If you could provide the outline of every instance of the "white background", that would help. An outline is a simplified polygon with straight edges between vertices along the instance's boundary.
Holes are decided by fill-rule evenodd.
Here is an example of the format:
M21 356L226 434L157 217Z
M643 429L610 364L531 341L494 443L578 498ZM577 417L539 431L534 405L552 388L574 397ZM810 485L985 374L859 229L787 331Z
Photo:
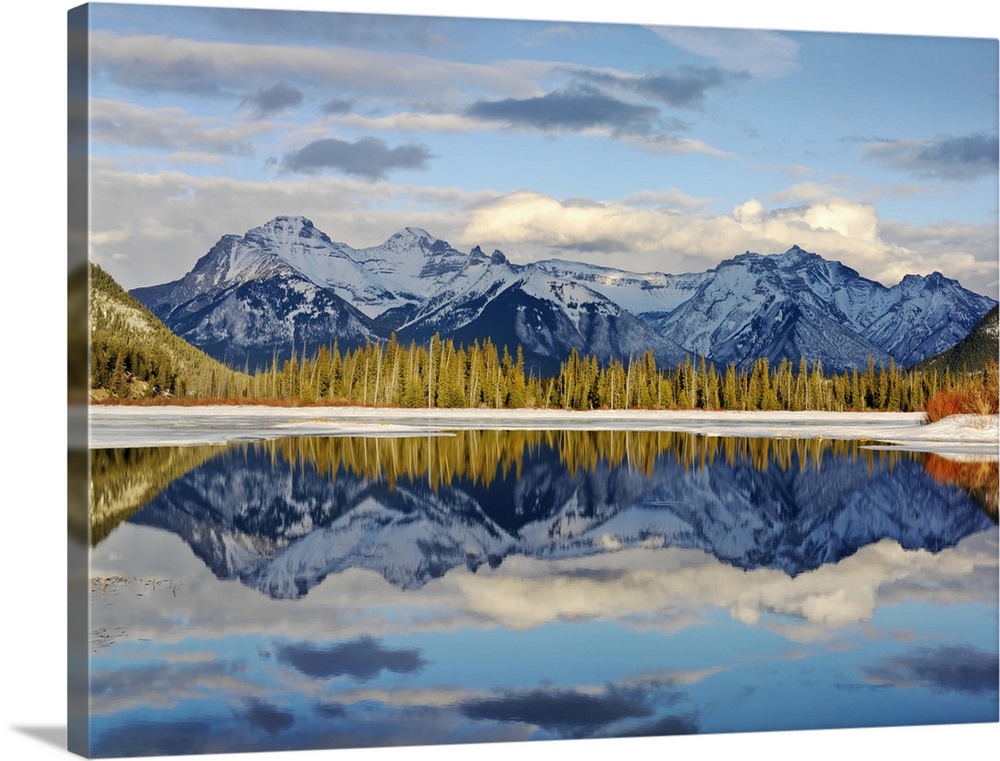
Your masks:
M0 399L7 425L3 437L2 557L3 631L0 749L7 760L64 758L66 717L65 470L65 315L66 207L65 171L66 13L75 3L53 0L6 4L2 25L3 89L0 189L5 190L0 223L0 324L3 330ZM466 3L455 0L424 0L420 2L317 0L246 2L192 0L186 4L570 20L987 37L998 37L997 11L981 0L952 0L946 3L878 3L871 0L841 0L832 4L775 1L739 2L708 0L682 4L624 0L601 4L548 0ZM758 734L422 748L190 757L306 761L318 757L364 761L478 758L489 761L513 754L526 761L567 753L588 757L597 754L627 755L631 759L740 757L778 759L801 755L811 759L895 757L908 760L993 754L1000 745L1000 724L938 727Z

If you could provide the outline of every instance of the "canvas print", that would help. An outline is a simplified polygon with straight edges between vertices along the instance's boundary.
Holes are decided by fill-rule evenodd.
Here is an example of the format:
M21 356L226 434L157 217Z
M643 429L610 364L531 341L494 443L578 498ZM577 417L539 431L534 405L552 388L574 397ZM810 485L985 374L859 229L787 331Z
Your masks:
M69 12L71 419L69 749L87 757L126 757L998 722L998 40L979 39L93 3Z

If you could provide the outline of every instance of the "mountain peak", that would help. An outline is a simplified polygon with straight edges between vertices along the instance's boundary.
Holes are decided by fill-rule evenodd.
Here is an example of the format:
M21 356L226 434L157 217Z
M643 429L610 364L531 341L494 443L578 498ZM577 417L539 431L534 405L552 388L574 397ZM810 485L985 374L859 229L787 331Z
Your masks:
M315 226L311 220L302 215L279 215L261 225L248 230L245 236L246 240L259 242L263 240L271 241L282 247L291 244L298 239L318 239L331 244L329 237Z
M280 215L275 217L265 224L260 226L261 229L272 231L282 230L285 231L298 230L304 228L316 228L310 219L300 215Z
M401 240L409 239L414 240L426 239L430 244L438 240L438 239L423 228L412 226L407 226L402 230L393 235L390 239Z
M949 278L937 270L928 275L922 275L908 274L903 277L900 284L905 287L929 288L936 289L955 285L959 285L958 281Z

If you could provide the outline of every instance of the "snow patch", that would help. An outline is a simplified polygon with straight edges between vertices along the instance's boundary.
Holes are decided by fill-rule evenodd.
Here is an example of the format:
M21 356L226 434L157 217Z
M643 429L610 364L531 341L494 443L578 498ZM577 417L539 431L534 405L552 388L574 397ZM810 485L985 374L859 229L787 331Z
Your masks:
M998 416L954 416L927 426L922 413L865 412L861 413L607 410L583 412L555 409L518 409L514 410L466 409L447 410L345 407L284 408L255 405L242 406L162 407L95 405L89 408L89 444L91 448L212 444L281 438L291 436L409 436L448 435L453 431L473 429L576 430L639 430L688 432L708 436L858 440L879 442L916 451L953 452L989 457L997 455L1000 438Z

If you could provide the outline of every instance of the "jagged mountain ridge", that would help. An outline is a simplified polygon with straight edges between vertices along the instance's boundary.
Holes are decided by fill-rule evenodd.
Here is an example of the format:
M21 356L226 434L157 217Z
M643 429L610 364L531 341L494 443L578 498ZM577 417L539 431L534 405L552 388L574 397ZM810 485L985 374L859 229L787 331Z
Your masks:
M864 366L870 358L907 367L958 342L996 302L936 273L926 277L909 275L891 288L867 279L849 267L794 246L782 255L744 253L700 274L643 273L557 260L515 265L499 250L488 256L477 247L465 254L420 228L406 227L379 246L357 249L334 241L304 217L278 217L242 236L226 235L184 277L171 283L135 289L131 293L181 336L231 365L256 364L337 339L343 348L385 339L394 331L404 340L427 341L436 333L466 344L489 336L497 345L522 345L529 365L551 373L573 348L604 359L626 359L651 349L662 366L673 366L687 354L702 355L719 364L747 365L758 358L819 361L831 371Z
M393 296L349 257L345 251L316 228L288 218L279 218L247 232L245 236L226 235L198 261L190 272L177 281L129 291L179 336L222 362L235 367L263 367L275 357L286 358L295 350L308 352L339 337L346 346L382 339L382 332L369 317L339 294L344 293L363 302ZM338 289L313 280L322 276L349 284Z
M613 358L637 356L650 349L662 365L670 366L682 361L685 353L681 346L663 337L611 299L579 282L552 274L535 266L511 264L499 250L487 257L475 248L462 271L432 296L399 329L399 339L425 341L437 332L466 344L489 337L496 345L523 346L527 363L550 372L558 371L558 362L574 348L584 354L592 354L604 363Z
M802 356L811 361L821 360L826 369L838 371L864 365L871 356L877 363L888 364L890 358L905 368L960 341L996 301L964 289L959 283L936 272L926 277L909 275L891 288L863 277L853 269L794 246L782 255L765 255L748 252L724 261L704 274L690 298L668 314L643 315L669 338L687 337L683 345L696 353L743 364L764 356L773 363Z

